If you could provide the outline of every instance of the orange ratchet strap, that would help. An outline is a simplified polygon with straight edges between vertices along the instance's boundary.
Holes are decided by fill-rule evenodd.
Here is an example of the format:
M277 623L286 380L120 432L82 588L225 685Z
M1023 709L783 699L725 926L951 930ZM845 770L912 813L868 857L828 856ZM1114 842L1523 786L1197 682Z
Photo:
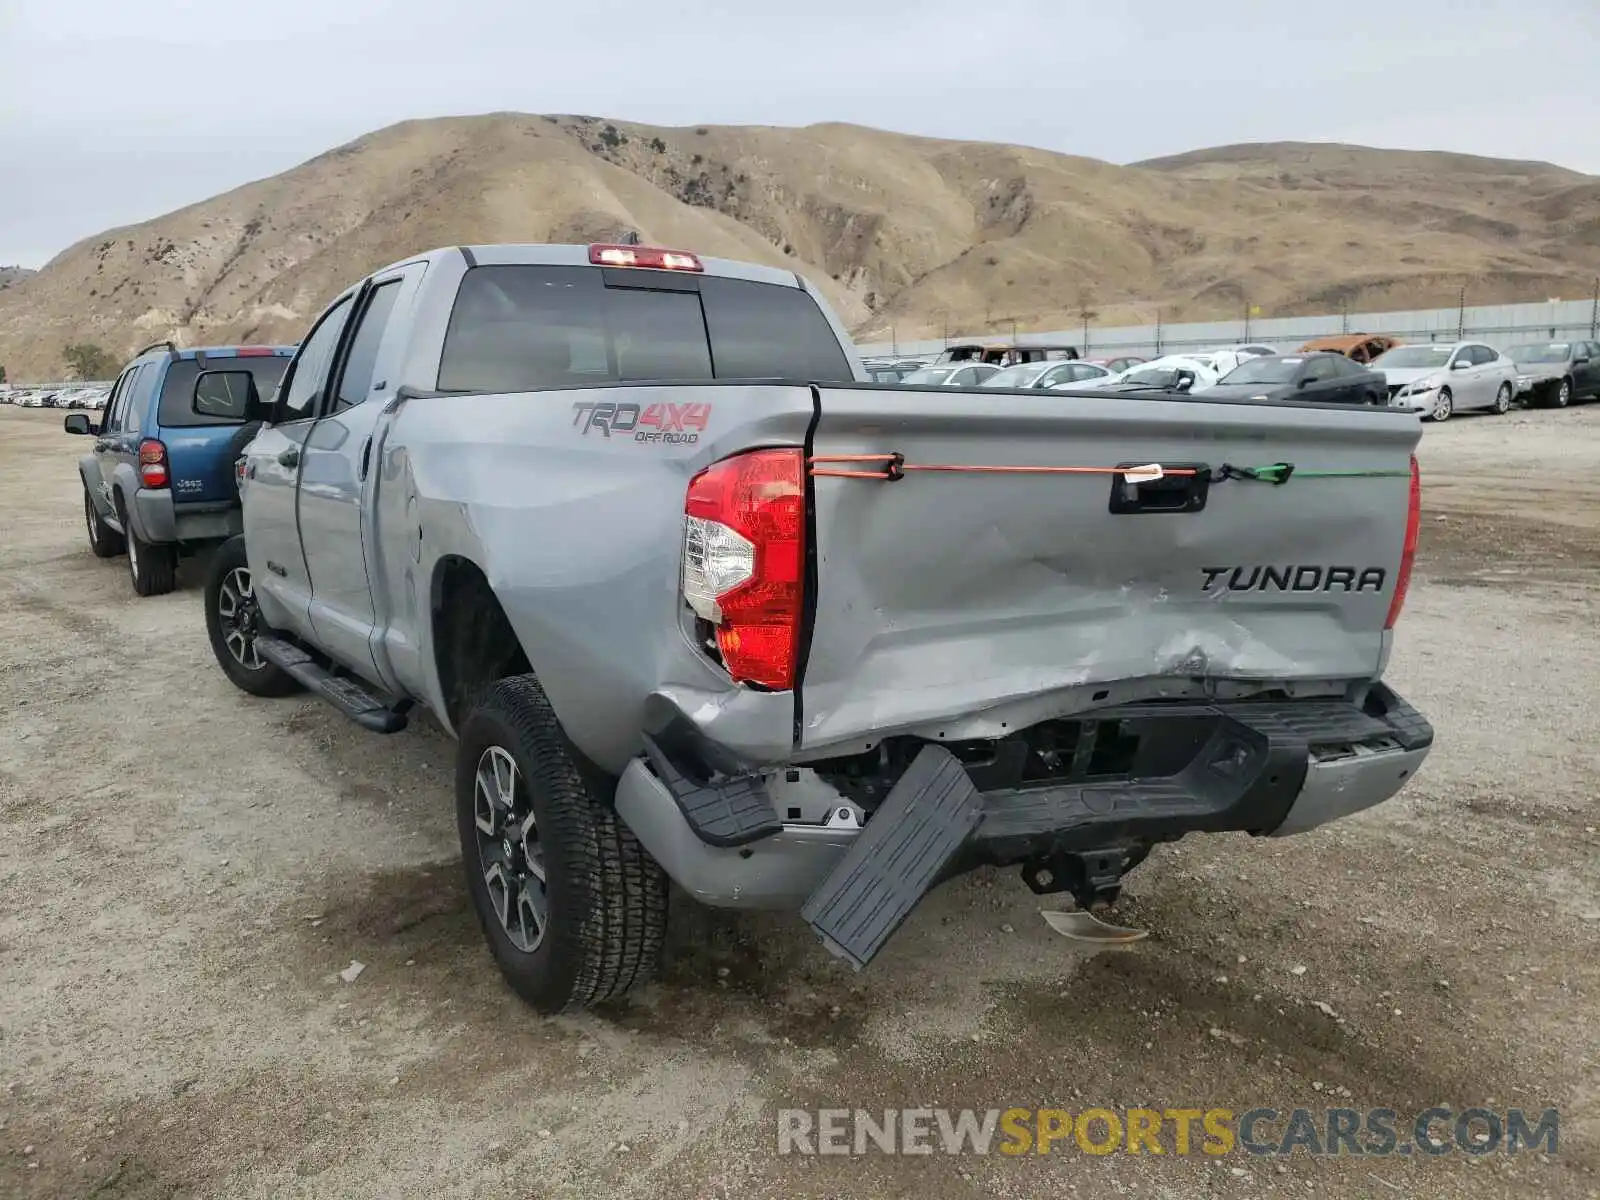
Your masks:
M898 452L869 454L814 456L809 459L810 474L814 477L852 478L894 481L912 472L986 473L1068 475L1139 475L1143 469L1138 467L977 465L965 464L914 464L905 462L904 455ZM1167 476L1185 477L1199 474L1194 468L1161 468L1155 472L1156 477ZM820 464L862 464L862 468L853 469L828 466ZM870 464L877 464L875 469L862 469Z

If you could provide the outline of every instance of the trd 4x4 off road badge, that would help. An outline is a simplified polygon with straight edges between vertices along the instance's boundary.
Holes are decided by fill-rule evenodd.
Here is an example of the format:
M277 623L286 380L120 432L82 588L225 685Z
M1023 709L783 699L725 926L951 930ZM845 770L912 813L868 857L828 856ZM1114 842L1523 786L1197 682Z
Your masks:
M698 443L698 434L707 428L713 406L703 403L654 403L646 407L631 403L581 401L574 403L574 425L584 437L595 429L608 439L615 433L632 435L636 442L692 445Z

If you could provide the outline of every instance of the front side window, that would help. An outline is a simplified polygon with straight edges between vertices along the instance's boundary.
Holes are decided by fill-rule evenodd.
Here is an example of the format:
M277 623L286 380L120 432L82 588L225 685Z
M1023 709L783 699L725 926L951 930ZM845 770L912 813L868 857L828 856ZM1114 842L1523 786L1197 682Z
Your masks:
M307 419L315 415L317 403L325 386L332 358L349 315L352 298L347 296L331 308L301 347L290 368L287 384L280 389L275 420L280 423Z

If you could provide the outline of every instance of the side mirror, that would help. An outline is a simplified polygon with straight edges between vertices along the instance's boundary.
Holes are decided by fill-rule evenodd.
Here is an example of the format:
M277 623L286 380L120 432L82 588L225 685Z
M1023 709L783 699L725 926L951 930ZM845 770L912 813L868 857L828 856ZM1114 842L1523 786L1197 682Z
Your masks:
M1463 370L1468 368L1473 364L1463 359L1457 359L1451 363L1451 370Z
M262 419L264 407L260 399L254 377L250 371L210 371L201 373L196 381L192 409L197 415L226 420L244 421Z
M1574 358L1574 365L1579 366L1587 365L1592 360L1587 356Z
M1196 375L1192 372L1180 369L1177 373L1175 389L1180 392L1187 392L1192 389L1196 381Z
M66 433L78 435L93 435L96 431L86 414L80 413L74 413L64 418L64 429Z

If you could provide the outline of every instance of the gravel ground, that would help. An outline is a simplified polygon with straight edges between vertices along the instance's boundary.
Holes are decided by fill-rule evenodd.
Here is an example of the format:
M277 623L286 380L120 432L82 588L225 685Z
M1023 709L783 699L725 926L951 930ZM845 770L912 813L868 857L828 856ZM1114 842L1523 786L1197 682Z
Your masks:
M1600 407L1454 420L1424 436L1425 540L1389 679L1435 721L1439 741L1420 777L1395 802L1321 832L1279 842L1218 835L1159 849L1130 880L1120 917L1153 933L1134 948L1089 952L1052 934L1014 873L977 873L935 892L868 972L856 977L829 960L795 919L680 912L665 980L607 1014L544 1020L518 1005L493 971L460 884L450 800L450 743L430 725L389 740L366 735L311 699L257 701L234 690L211 662L192 563L172 596L137 600L122 562L89 556L73 459L86 443L60 434L60 414L0 409L0 1089L0 1196L844 1197L1600 1195L1600 834L1596 601L1600 594ZM808 1105L1382 1107L1415 1112L1434 1104L1563 1109L1557 1155L1422 1158L1086 1157L779 1158L774 1110Z

